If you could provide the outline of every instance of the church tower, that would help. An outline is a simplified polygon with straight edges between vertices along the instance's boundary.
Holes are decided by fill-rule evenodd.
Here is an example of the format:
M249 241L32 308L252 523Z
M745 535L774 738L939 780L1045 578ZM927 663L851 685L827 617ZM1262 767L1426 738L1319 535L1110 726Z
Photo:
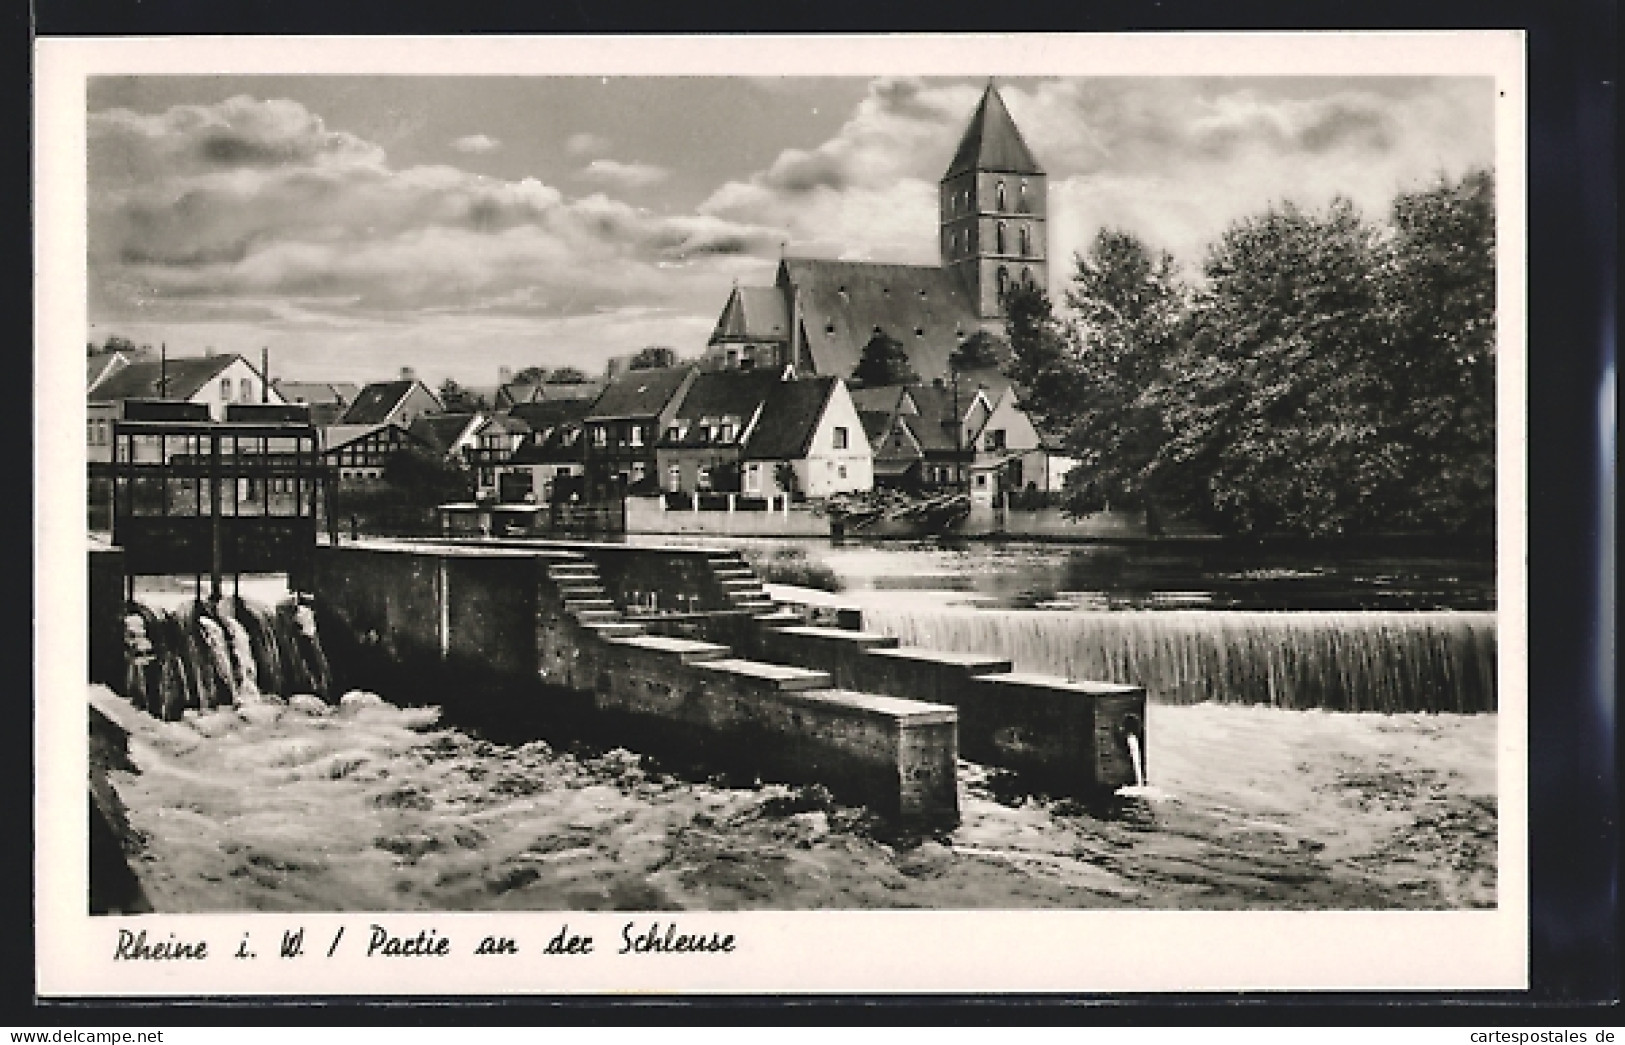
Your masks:
M1046 175L1028 148L991 80L940 183L939 226L942 264L957 275L970 294L983 329L1000 334L1003 330L1002 292L1017 281L1030 282L1047 289Z

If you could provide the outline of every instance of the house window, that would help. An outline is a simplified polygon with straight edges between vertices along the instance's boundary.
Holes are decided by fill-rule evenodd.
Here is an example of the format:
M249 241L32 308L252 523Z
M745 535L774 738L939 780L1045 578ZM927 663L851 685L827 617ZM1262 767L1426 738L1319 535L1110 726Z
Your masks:
M220 382L220 398L224 401L230 401L232 397L232 383L230 378L222 378Z
M607 431L605 426L599 425L595 425L592 429L592 437L593 445L598 448L603 448L607 446Z
M759 492L761 487L761 468L759 462L751 462L746 467L744 486L747 492Z
M840 479L847 479L847 469L845 465L839 465L837 469L837 474Z
M1001 429L988 432L985 443L986 449L991 450L1001 450L1006 448L1006 431Z
M710 491L712 487L711 467L707 466L702 466L697 471L697 477L696 486L699 491Z
M979 487L986 487L987 483L987 475L984 473L976 475L976 485Z
M634 424L630 426L630 445L637 447L643 446L644 442L644 429L642 425Z
M677 425L670 425L666 431L666 440L672 442L677 442L681 440L682 434L680 427Z
M734 437L734 425L730 423L723 423L718 430L718 441L723 442L731 442Z
M672 492L677 492L681 490L681 468L677 465L673 464L668 467L667 472L667 489Z
M647 472L645 463L640 461L632 463L631 479L634 484L640 483L646 478Z
M1006 211L1006 196L1005 183L1001 180L996 183L996 196L997 210L1001 212Z
M239 380L239 397L241 402L250 402L254 399L252 381L246 377Z
M835 450L842 450L848 448L848 429L845 427L835 427L833 431L833 446Z

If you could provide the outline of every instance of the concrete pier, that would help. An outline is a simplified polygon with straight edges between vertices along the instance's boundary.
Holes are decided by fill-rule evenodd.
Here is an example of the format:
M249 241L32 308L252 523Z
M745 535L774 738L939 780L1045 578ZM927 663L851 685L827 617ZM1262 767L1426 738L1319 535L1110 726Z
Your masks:
M624 559L612 590L595 560L572 548L519 548L409 542L373 542L318 548L313 587L319 623L342 687L363 686L399 700L441 703L453 712L578 710L585 699L603 722L624 727L618 734L655 753L668 752L788 782L818 783L911 826L944 827L957 823L957 709L949 705L839 687L828 672L751 659L725 643L653 634L621 602L631 585L648 582ZM757 606L736 566L720 563L723 583L704 584L705 565L686 557L663 572L683 582L720 620L772 617L772 606Z

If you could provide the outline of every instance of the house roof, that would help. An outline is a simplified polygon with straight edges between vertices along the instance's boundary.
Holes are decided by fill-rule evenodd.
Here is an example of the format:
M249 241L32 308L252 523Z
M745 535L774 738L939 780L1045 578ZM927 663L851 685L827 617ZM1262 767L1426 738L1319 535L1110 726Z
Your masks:
M587 415L588 420L602 420L638 417L652 417L661 413L682 388L694 368L689 365L669 368L647 369L631 371L612 381L598 398Z
M592 402L604 391L606 383L598 379L580 382L545 382L537 386L537 399L541 401L556 401L560 400Z
M486 416L478 428L478 435L528 434L534 429L523 417L510 413L499 413Z
M454 446L482 417L476 413L445 414L423 415L413 420L408 431L433 449L443 454L451 451Z
M869 442L873 445L889 431L894 412L883 410L867 410L859 409L859 415Z
M962 340L979 329L978 313L957 274L939 267L788 258L781 262L777 283L792 286L797 296L800 322L817 374L849 377L877 327L901 342L917 375L926 380L949 373L949 357Z
M272 382L274 388L288 401L295 403L347 405L355 399L361 389L353 383L313 382L290 381L278 379Z
M176 400L190 400L222 372L243 357L232 353L210 356L174 357L162 362L154 360L133 362L109 375L94 389L96 400L107 401L158 397ZM160 390L161 377L166 387Z
M534 431L543 431L557 426L579 423L588 413L592 407L592 401L580 399L562 399L558 400L544 400L516 405L504 416L520 421Z
M131 355L115 350L88 354L86 360L87 391L94 390L97 384L111 372L128 364L131 360Z
M561 426L548 431L544 437L525 442L509 457L507 463L517 465L579 462L581 458L579 429Z
M1041 175L1045 172L1034 158L992 82L986 88L943 179L975 170L1020 174Z
M849 392L857 409L861 412L882 412L888 416L896 411L901 401L905 386L898 385L858 387L849 387Z
M422 387L418 380L396 380L398 381L368 383L357 395L340 419L342 425L378 424L384 422L415 387Z
M699 423L707 418L731 419L737 426L733 442L745 438L747 428L760 411L774 389L784 378L783 370L774 368L755 370L731 370L700 373L690 385L674 412L674 418L688 422L690 426L678 440L670 440L662 433L658 444L667 447L712 445L705 430Z
M804 457L839 379L826 376L777 383L772 389L764 405L759 419L743 446L743 456L756 459L785 460Z
M342 448L367 436L387 428L397 429L414 442L422 444L423 440L409 430L393 422L377 424L339 424L320 429L321 435L322 449L324 453Z
M714 344L725 341L786 341L789 337L789 320L784 292L779 287L734 287L708 343Z

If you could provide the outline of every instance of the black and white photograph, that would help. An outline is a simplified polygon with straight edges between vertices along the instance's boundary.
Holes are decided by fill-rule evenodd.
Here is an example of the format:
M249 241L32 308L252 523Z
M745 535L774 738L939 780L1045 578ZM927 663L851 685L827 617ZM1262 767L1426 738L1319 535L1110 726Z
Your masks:
M56 836L39 861L42 902L120 990L192 992L179 973L281 991L673 988L977 987L975 951L990 947L990 989L1241 985L1285 974L1297 985L1501 985L1524 976L1521 200L1521 43L1516 33L1179 40L1015 37L837 40L500 41L344 57L337 43L60 45L61 154L43 159L56 264L44 267L37 406L57 423L54 548L72 630L39 740L75 754L40 774ZM71 399L83 351L83 454Z

